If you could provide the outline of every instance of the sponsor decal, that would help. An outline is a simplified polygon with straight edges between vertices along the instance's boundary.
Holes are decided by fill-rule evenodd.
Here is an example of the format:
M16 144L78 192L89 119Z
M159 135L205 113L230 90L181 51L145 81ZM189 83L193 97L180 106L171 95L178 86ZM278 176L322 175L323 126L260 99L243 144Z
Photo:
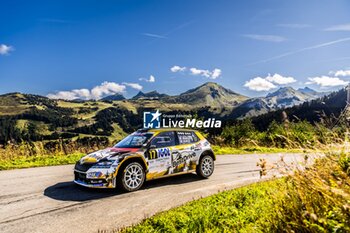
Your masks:
M80 161L80 164L89 163L95 163L102 159L103 158L110 155L110 153L108 153L108 150L102 150L95 152L87 155L83 157Z
M154 159L161 158L170 157L171 153L170 149L168 148L162 148L158 149L149 151L149 159Z
M97 183L99 184L91 184L94 186L101 186L101 187L105 185L101 183Z
M157 111L153 112L144 112L144 116L143 123L144 128L200 128L221 128L222 123L221 120L218 120L214 118L209 118L205 120L193 118L192 115L181 115L183 114L168 115L160 113L158 109Z
M196 153L194 152L189 151L187 152L181 152L183 153L178 152L173 154L174 155L173 160L173 167L176 167L181 164L185 164L186 162L187 161L188 161L196 156Z
M158 152L158 157L167 157L171 155L170 150L169 148L162 148L157 150Z
M103 176L103 173L101 172L91 172L87 173L86 179L87 178L89 179L94 178L99 178Z

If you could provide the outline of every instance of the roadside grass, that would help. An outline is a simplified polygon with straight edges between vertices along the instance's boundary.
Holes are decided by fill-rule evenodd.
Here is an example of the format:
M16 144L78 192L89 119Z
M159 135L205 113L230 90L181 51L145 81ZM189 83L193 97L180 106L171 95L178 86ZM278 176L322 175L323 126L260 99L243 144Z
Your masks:
M212 145L213 150L216 155L235 154L242 154L261 153L301 153L305 152L305 149L301 149L297 148L293 149L289 148L284 148L264 147L256 147L258 146L252 147L246 147L238 148L226 146L222 146Z
M59 165L72 164L79 160L84 154L82 153L72 153L74 154L63 155L65 154L53 155L44 155L26 156L22 156L11 159L0 159L0 170L6 170L20 168L38 167L43 166L48 166Z
M127 228L114 230L117 232L236 232L344 232L350 232L350 154L344 152L335 154L333 152L317 159L313 165L309 165L303 168L292 168L281 160L282 168L287 176L283 178L267 181L228 191L223 192L201 199L190 202L184 205L158 214L145 220L138 224Z
M190 202L184 205L156 215L146 220L135 226L123 229L119 232L127 233L125 232L264 232L271 220L276 218L276 213L273 209L276 198L283 199L283 194L286 190L284 179L280 179L258 183L232 190L222 192L218 194Z
M81 148L78 150L73 148L68 148L62 144L57 144L53 151L48 151L44 148L42 143L24 143L17 145L11 145L7 147L0 147L0 170L35 167L43 166L62 165L75 163L78 159L79 160L85 153L100 149L98 147L92 148L94 147ZM267 153L299 153L304 151L300 149L286 149L278 148L256 147L249 147L237 148L225 146L225 147L214 145L212 147L216 155L232 154ZM120 128L117 124L113 124L116 133L113 136L120 139L124 136ZM80 135L81 139L84 135Z
M72 164L79 160L84 154L79 152L74 153L70 153L66 155L63 153L57 152L49 155L47 154L25 155L13 156L0 156L0 170L6 170L20 168L38 167L59 165ZM213 149L216 155L233 154L268 153L300 153L304 151L297 149L292 149L270 148L261 147L257 148L243 148L239 149L231 147L225 147L213 146ZM16 154L15 152L11 152L11 154ZM4 150L3 148L0 152Z
M64 152L59 149L56 152L50 153L42 149L37 148L35 153L30 152L26 145L19 148L15 149L0 148L0 170L4 170L22 168L46 166L58 165L73 164L83 156L86 152L84 153L80 151L65 154ZM224 147L213 145L211 145L216 155L235 154L246 154L279 153L298 153L313 152L309 150L307 152L303 149L292 149L278 148L256 147L235 148L233 147ZM90 151L98 150L98 148L86 148L86 151Z

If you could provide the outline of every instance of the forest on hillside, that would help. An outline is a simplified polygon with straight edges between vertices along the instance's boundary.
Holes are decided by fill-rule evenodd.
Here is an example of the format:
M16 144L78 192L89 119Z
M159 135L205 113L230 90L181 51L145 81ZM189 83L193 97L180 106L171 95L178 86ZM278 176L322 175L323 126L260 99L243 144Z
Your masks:
M46 145L52 145L52 141L60 140L66 143L77 141L83 146L91 141L98 144L100 140L102 145L115 142L116 126L118 127L118 133L123 136L142 127L142 120L143 112L152 109L140 107L135 112L116 104L112 101L107 101L110 105L100 110L98 106L99 102L92 103L88 106L84 103L80 103L79 108L66 107L60 106L56 102L46 98L34 95L26 95L26 101L31 107L16 115L0 115L0 144L5 146L10 143L15 144L30 142L42 142ZM185 115L190 114L198 118L204 119L214 117L223 121L223 127L219 129L208 129L203 131L213 143L237 146L241 146L249 141L262 146L272 144L279 147L288 146L286 141L291 140L291 131L296 132L292 135L300 135L294 140L305 146L317 141L326 143L328 139L325 133L327 129L331 133L343 132L345 125L338 125L338 117L345 106L346 92L345 88L318 99L309 101L294 107L272 111L262 115L250 118L236 119L229 115L223 117L214 112L208 106L190 110L167 110L167 114L181 113ZM94 114L89 124L82 124L82 114L90 114ZM25 121L25 128L17 126L20 121ZM342 133L339 133L338 137L343 137ZM45 126L45 131L41 130Z

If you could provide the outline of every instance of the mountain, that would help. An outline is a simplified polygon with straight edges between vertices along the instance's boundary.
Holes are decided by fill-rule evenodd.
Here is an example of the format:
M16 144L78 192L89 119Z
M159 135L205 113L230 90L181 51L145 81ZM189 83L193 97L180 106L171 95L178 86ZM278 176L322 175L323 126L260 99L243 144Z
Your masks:
M303 93L308 94L315 95L319 93L319 92L316 91L308 87L303 87L305 88L301 88L297 89L298 91Z
M223 107L232 107L236 106L240 103L248 99L248 97L239 94L216 83L212 82L208 82L198 87L189 90L179 95L171 97L165 98L164 101L180 103L186 103L190 105L200 106Z
M306 120L311 123L323 121L327 124L334 125L338 122L337 118L344 109L346 105L346 100L347 96L346 89L342 87L342 89L319 98L310 100L298 105L292 107L269 112L252 118L252 120L257 127L261 130L266 130L269 124L274 120L278 122L282 122L280 121L287 116L289 120Z
M142 126L142 115L145 110L157 109L163 113L177 113L190 114L206 118L213 117L224 120L232 120L238 118L260 116L261 124L277 118L281 111L286 111L290 117L294 115L307 120L315 118L317 111L324 111L327 115L338 114L345 101L345 91L338 92L342 94L331 94L315 100L313 95L309 95L310 90L302 91L288 87L280 89L263 97L250 99L223 87L215 83L209 82L178 95L170 96L153 91L146 93L141 92L132 99L128 99L121 101L102 101L96 100L76 101L56 100L37 95L14 93L0 95L0 144L5 144L11 141L15 142L28 141L43 141L49 143L60 138L67 140L84 140L88 137L92 140L103 140L107 144L115 141ZM118 99L123 97L115 95L107 99L113 98Z
M45 141L49 143L60 138L67 140L102 140L113 142L142 126L142 117L143 111L150 109L158 109L163 113L180 113L196 115L203 117L224 117L231 112L234 107L248 98L223 87L215 83L207 83L175 96L170 96L153 91L146 93L140 92L131 99L125 99L120 95L112 95L99 100L74 101L50 99L43 96L18 93L12 93L0 95L0 144L5 144L11 141L15 142L28 141ZM123 99L123 101L113 101Z
M270 104L273 105L278 108L284 108L289 107L300 104L304 102L313 98L313 96L312 95L301 92L291 87L282 87L276 91L267 95L265 99L267 99Z
M0 96L0 116L7 115L18 115L29 111L34 108L41 109L41 110L46 109L51 109L55 108L56 104L56 101L39 95L28 94L24 94L16 92L14 93L9 93L1 95Z
M302 92L291 87L283 87L272 93L268 93L266 97L261 97L249 99L234 109L231 115L234 118L247 117L251 117L267 113L274 110L286 108L301 104L305 102L313 99L318 98L318 95L309 93L311 89L306 89L306 92Z
M119 94L113 94L115 95L110 95L105 97L100 100L104 101L112 101L125 100L125 97L123 95Z
M298 90L299 92L313 96L317 98L318 97L320 97L330 94L330 92L318 92L308 87L303 87L305 88L299 88Z
M139 93L133 97L131 98L134 100L140 99L155 100L161 99L165 97L169 97L168 96L167 94L162 94L156 91L150 91L152 92L145 93L141 91L139 91Z

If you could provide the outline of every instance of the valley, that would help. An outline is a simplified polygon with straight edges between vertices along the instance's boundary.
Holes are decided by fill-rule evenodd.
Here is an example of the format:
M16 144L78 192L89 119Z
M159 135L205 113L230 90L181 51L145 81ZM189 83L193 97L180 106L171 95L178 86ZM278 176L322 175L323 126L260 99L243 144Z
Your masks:
M142 127L142 112L157 109L165 115L191 115L195 118L202 119L212 118L219 119L225 122L248 117L260 122L264 120L265 115L273 119L281 118L274 113L282 114L279 111L297 111L304 103L316 105L323 101L317 99L328 98L325 93L320 93L308 88L296 90L290 87L283 87L265 97L250 98L225 88L216 83L210 82L175 96L171 96L154 91L146 93L141 92L132 98L126 99L120 94L105 97L100 100L75 100L71 101L56 99L50 99L39 95L16 93L5 94L0 96L0 144L6 144L10 142L33 141L41 141L46 142L59 139L78 140L85 143L91 140L100 140L114 143L135 130ZM334 113L328 110L334 105L337 113L345 103L341 101L345 96L341 97L337 96L335 100L330 100L328 106L324 110L329 114ZM309 111L298 111L304 113L314 114ZM323 108L318 106L318 112ZM341 95L346 94L340 90ZM313 119L308 119L311 123ZM215 131L220 132L220 128Z

